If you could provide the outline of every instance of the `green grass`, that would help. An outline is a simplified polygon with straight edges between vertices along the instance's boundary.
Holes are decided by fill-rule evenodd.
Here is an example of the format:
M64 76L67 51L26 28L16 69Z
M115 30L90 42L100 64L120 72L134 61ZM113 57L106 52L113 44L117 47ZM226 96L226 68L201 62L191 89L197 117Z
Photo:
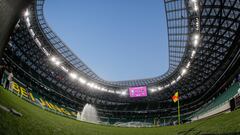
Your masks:
M226 135L231 134L240 134L240 110L231 113L225 114L204 120L198 121L191 124L187 124L179 126L158 127L154 128L125 128L106 126L91 124L70 119L66 118L44 110L27 102L8 91L1 88L0 86L0 104L5 106L9 108L13 108L23 114L23 117L19 117L12 114L4 111L0 109L0 135L177 135L175 134L184 135L214 134Z

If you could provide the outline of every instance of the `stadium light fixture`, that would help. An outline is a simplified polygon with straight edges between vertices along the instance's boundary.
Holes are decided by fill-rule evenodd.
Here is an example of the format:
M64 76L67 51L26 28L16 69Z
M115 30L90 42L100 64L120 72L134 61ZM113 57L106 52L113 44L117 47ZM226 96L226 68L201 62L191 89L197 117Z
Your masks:
M72 79L76 79L77 78L77 74L75 73L71 73L69 74Z
M57 61L56 60L55 65L59 66L61 63L60 61Z
M116 91L117 94L121 95L122 92L120 91Z
M50 56L49 52L43 47L42 50L43 48L44 53L48 56Z
M49 59L56 65L58 66L62 63L54 56L53 56Z
M194 5L194 11L198 11L199 9L197 5L195 3Z
M34 31L32 30L34 29L31 29L29 30L32 37L36 36L35 35Z
M197 47L198 43L199 43L200 35L196 33L196 34L193 35L193 43L194 47Z
M30 27L31 25L30 20L27 16L26 20L27 24L27 27Z
M92 88L100 90L101 88L96 84L92 82L90 82L86 84L91 88Z
M174 79L171 83L171 85L175 84L176 82Z
M113 93L114 93L116 92L112 90L108 90L108 92Z
M191 62L189 61L187 64L186 68L188 69L190 66Z
M93 82L92 84L91 82L90 87L95 88L95 84Z
M28 10L29 9L27 9L24 14L25 17L29 16L30 14Z
M53 62L54 62L58 59L54 56L53 56L49 59Z
M195 56L196 52L197 51L193 50L191 55L191 59L192 58Z
M179 81L181 78L181 76L179 75L176 80Z
M94 89L98 89L98 85L97 85L93 83L93 87Z
M93 88L94 84L90 82L86 84L91 88Z
M199 43L198 40L194 40L193 43L194 47L197 47L198 43Z
M200 27L200 25L199 18L196 18L196 30L199 31Z
M149 90L153 93L157 91L156 89L152 88Z
M197 0L191 0L193 8L193 9L196 13L199 9L197 2Z
M194 40L199 40L200 36L199 34L194 34L193 38L194 36Z
M181 74L182 76L186 74L187 73L187 69L185 68L183 68L181 72Z
M158 87L158 89L159 91L163 89L163 87Z
M98 85L94 83L93 86L93 88L99 90L100 88Z
M167 88L171 85L169 84L168 84L163 87L166 88Z
M68 69L63 66L61 66L61 69L66 72L68 72Z
M41 43L38 38L35 38L36 45L37 44L40 48L42 46Z
M95 87L99 90L101 90L101 87L99 86Z
M86 80L80 77L79 80L82 84L86 84Z
M107 91L107 89L105 88L100 89L103 91Z
M122 91L121 94L123 96L124 96L128 93L126 91Z

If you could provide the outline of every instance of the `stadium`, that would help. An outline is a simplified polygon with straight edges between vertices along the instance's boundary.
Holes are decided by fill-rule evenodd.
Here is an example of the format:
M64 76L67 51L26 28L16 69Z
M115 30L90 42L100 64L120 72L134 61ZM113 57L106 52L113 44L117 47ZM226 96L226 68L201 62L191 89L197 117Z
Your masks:
M240 0L164 0L168 37L169 69L162 75L157 74L153 77L133 80L109 81L102 78L98 75L73 52L69 47L49 26L44 15L45 0L0 0L0 7L0 66L1 76L0 97L0 135L14 135L18 134L31 135L75 134L94 135L124 135L128 134L151 135L161 134L166 135L193 135L234 135L240 134L240 87Z

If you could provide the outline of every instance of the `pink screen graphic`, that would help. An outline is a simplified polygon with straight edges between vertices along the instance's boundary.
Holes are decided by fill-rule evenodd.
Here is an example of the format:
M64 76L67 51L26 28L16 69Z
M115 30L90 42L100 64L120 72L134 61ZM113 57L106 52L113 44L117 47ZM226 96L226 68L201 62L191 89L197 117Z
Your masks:
M133 87L129 88L129 93L130 97L146 97L147 95L147 87L145 86L141 86L143 87Z

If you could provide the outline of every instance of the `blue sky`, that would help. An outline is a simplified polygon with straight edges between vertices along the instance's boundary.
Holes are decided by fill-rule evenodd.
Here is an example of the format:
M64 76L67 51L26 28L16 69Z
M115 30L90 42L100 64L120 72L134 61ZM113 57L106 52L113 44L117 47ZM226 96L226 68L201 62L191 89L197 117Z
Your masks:
M69 47L74 53L98 75L103 79L113 81L139 79L153 77L157 76L166 72L169 66L168 45L166 20L163 0L58 0L57 2L53 0L46 0L44 12L46 20L53 30Z

